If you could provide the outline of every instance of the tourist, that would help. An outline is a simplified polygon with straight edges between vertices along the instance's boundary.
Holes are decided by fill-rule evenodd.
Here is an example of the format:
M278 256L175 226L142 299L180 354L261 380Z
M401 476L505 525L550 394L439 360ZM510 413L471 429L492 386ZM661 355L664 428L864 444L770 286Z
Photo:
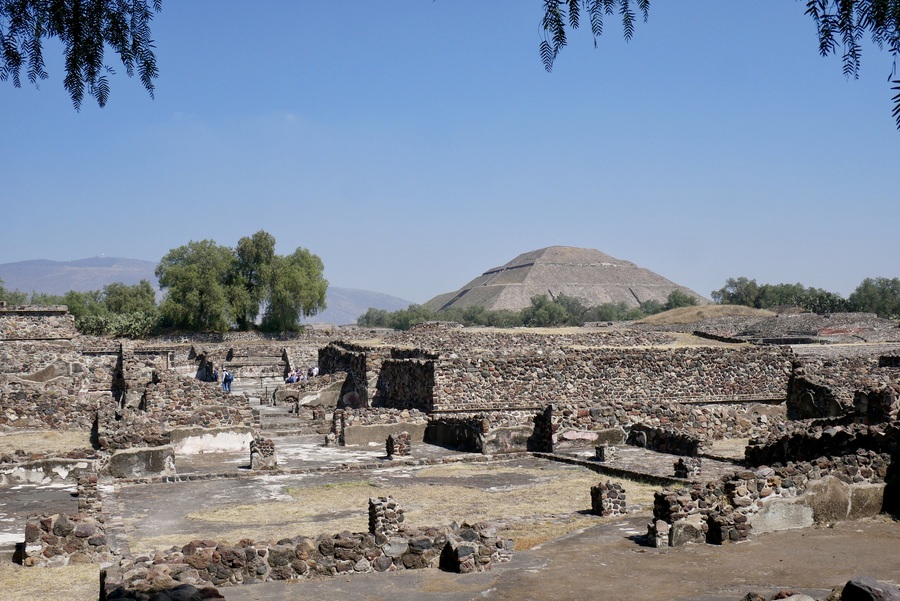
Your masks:
M317 365L313 367L312 373L313 377L317 377L319 373L319 368Z
M226 368L223 372L222 386L222 390L226 392L230 391L231 375Z

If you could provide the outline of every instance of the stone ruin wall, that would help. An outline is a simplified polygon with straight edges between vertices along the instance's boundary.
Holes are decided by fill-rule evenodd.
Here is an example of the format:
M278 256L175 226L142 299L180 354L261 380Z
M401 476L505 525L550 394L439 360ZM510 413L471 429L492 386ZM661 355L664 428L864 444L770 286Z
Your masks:
M401 359L386 359L382 363L377 382L373 406L419 410L427 413L433 409L435 378L435 364L433 359L403 358Z
M788 387L786 407L789 419L804 419L839 416L856 411L861 401L865 402L868 418L877 421L898 419L898 401L900 397L900 369L894 365L891 355L879 357L804 357L795 361ZM876 415L880 411L884 415Z
M782 428L751 440L745 451L746 462L750 465L764 465L785 464L789 461L811 460L824 456L838 456L851 455L859 449L863 449L900 457L900 423L896 422L870 425L861 423L840 423L848 420L842 418L834 419L791 421L786 423Z
M869 517L882 511L883 486L890 475L892 455L862 448L849 454L840 456L822 456L810 462L790 462L786 464L739 471L715 481L704 484L696 482L681 490L665 489L655 494L653 522L649 526L649 539L652 546L678 546L686 542L703 542L718 544L747 540L753 529L754 517L766 509L767 505L779 499L794 499L808 492L820 498L811 500L808 519L823 522Z
M463 573L490 570L494 564L510 560L513 554L513 541L499 536L494 525L485 523L416 528L404 525L403 508L390 497L369 499L369 531L312 537L298 536L263 542L245 539L234 545L210 540L195 540L183 546L149 554L126 555L102 572L103 598L135 598L161 590L170 590L184 584L199 586L231 586L270 581L346 576L356 573L390 572L411 569L436 568Z
M0 341L15 340L48 340L71 339L76 336L75 323L74 317L68 313L68 309L64 306L49 306L45 307L23 306L2 306L0 310Z
M762 399L784 399L791 364L789 351L769 348L669 348L663 349L584 350L568 349L545 353L507 354L491 353L443 358L436 368L435 409L465 409L474 406L492 408L586 400L602 403L617 399L624 401L651 402L693 402L742 401Z

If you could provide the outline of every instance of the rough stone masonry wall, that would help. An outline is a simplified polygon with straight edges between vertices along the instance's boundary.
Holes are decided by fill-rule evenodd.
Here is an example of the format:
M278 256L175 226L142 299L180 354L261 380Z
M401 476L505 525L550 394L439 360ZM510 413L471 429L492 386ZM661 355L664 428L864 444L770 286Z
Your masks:
M252 410L247 399L241 395L228 395L214 382L205 382L167 370L155 370L160 356L140 354L125 362L125 380L128 384L130 394L141 400L132 407L119 405L110 395L97 409L98 441L102 449L121 449L139 446L157 446L169 443L171 430L177 427L191 426L210 427L255 425Z
M71 339L76 335L74 318L64 306L43 307L29 306L15 306L11 307L0 307L0 340L42 340Z
M299 536L272 542L256 542L247 538L235 545L207 540L195 540L181 548L123 559L118 564L106 569L103 576L105 598L136 598L138 594L173 588L181 584L227 586L277 580L307 579L321 577L346 576L356 573L379 572L439 567L460 572L489 569L493 563L510 560L513 552L512 540L498 537L495 527L481 523L475 525L423 528L400 527L387 531L323 535L313 538Z
M787 413L789 419L806 419L820 417L833 417L853 410L855 397L858 391L863 390L889 387L900 388L900 370L890 365L890 361L883 362L877 357L813 357L802 357L794 361L792 373L788 386L787 397Z
M664 349L581 350L567 349L543 353L504 354L488 352L443 358L435 368L435 409L487 409L588 400L599 405L613 401L666 402L703 402L763 399L783 399L791 366L789 350L768 348L668 348Z
M392 359L383 361L379 374L373 406L412 409L429 412L433 409L434 394L435 368L433 360L412 358Z
M642 424L635 424L628 433L627 444L651 449L658 452L691 457L695 457L701 452L704 441L690 434L665 429L655 428Z
M344 342L332 342L318 351L318 364L320 368L320 373L325 374L341 371L360 374L364 377L367 369L366 352L368 348Z
M763 465L784 464L790 461L810 460L827 455L834 456L851 455L858 449L866 449L882 454L900 457L900 423L867 425L863 424L838 424L828 420L805 420L794 422L789 422L777 432L751 440L745 451L745 457L748 465Z
M742 470L706 484L694 483L687 488L678 490L666 489L655 494L654 507L654 521L650 524L650 543L663 544L666 539L657 535L693 516L701 518L699 525L706 542L717 544L745 540L751 532L750 517L760 511L768 501L778 498L792 498L807 492L815 483L831 475L848 484L880 484L885 482L891 463L891 455L870 450L861 449L853 454L841 456L821 457L811 462L790 462L786 466L762 467L752 470Z

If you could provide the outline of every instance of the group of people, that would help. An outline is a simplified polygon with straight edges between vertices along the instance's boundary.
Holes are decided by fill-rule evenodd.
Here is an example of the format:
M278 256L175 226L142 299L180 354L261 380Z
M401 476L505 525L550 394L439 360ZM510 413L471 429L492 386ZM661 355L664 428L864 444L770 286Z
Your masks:
M300 370L291 370L285 379L285 383L296 383L306 381L314 377L318 376L319 372L318 366L310 366L305 374Z

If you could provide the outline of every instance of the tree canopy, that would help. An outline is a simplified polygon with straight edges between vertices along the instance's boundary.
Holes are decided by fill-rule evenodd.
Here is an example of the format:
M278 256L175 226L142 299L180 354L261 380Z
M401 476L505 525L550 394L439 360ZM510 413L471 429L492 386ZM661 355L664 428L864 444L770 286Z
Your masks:
M883 318L896 319L900 318L900 278L866 278L846 300L841 295L822 289L812 287L808 288L800 284L757 284L756 280L743 277L727 279L725 287L710 293L715 303L742 305L764 309L779 306L796 306L811 312L821 313L844 312L863 312L874 313Z
M80 110L86 89L101 107L105 106L110 94L109 75L116 71L105 63L105 49L107 45L118 55L128 75L136 73L152 98L154 93L153 81L158 75L150 26L154 13L161 11L161 0L0 0L0 81L11 79L14 86L21 87L21 70L24 65L29 82L35 84L48 78L44 62L43 39L58 38L64 46L65 72L64 84L76 110Z
M900 80L897 76L897 60L900 55L900 0L806 0L805 14L812 18L817 28L819 52L822 56L841 54L843 73L848 78L858 78L861 60L861 42L867 34L878 48L887 50L893 58L891 82L895 91L893 115L900 130ZM650 0L544 0L544 13L541 23L543 38L539 47L541 59L546 70L550 72L559 53L568 44L567 31L578 29L584 15L588 18L595 48L604 31L604 18L618 14L621 19L625 41L633 37L639 14L645 22L649 19Z
M166 325L197 331L223 331L235 327L246 330L252 328L262 311L261 328L267 331L295 330L301 317L311 315L325 308L326 281L323 276L324 265L319 257L302 248L297 248L290 256L275 255L275 237L262 230L252 236L241 238L235 249L219 245L212 240L192 241L167 253L157 267L156 274L166 295L160 310Z

